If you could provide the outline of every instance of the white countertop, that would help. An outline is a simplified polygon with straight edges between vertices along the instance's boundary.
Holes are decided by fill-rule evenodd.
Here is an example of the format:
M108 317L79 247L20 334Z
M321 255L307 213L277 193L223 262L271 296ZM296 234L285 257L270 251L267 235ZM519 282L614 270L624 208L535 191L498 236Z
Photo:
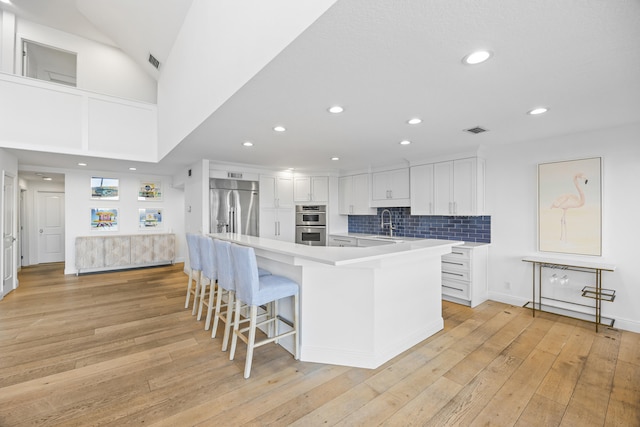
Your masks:
M404 242L370 247L345 247L311 246L265 238L231 233L213 233L209 236L260 249L321 263L338 266L404 255L415 252L424 251L430 251L437 252L439 257L443 250L450 253L451 247L463 245L465 242L433 239L403 238Z
M471 248L490 245L490 243L474 242L464 242L451 240L441 239L427 239L414 237L396 236L392 237L403 240L405 242L411 242L425 240L433 240L455 242L462 243L456 246ZM371 234L347 232L345 233L329 233L330 236L342 237L361 238L368 238L376 235ZM384 235L380 235L380 237L389 237Z

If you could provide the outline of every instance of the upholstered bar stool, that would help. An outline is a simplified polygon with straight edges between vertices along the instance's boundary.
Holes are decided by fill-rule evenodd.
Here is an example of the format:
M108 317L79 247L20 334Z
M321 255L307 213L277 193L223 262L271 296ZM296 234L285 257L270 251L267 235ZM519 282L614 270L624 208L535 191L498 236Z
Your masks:
M222 352L227 350L231 327L233 323L233 311L235 295L235 276L234 267L231 254L231 242L213 239L216 255L216 259L218 267L218 291L215 305L213 329L212 330L212 338L216 337L218 321L221 320L225 325L222 347ZM259 276L264 276L272 274L267 270L258 268L258 272ZM226 304L224 300L225 295L227 299Z
M193 233L187 233L186 238L188 250L189 262L189 266L190 270L189 275L187 291L186 295L185 308L188 308L191 294L194 296L194 303L192 313L192 315L196 314L198 296L200 289L201 273L202 269L201 265L199 245L198 235ZM195 282L195 288L192 288L194 280Z
M244 378L248 378L250 374L254 348L276 341L287 336L294 336L294 358L298 360L299 354L298 319L299 303L299 287L297 283L285 277L276 275L259 276L255 252L253 248L232 244L231 249L235 275L236 296L234 312L233 333L230 355L230 360L234 359L235 351L238 337L247 344L247 350L244 374ZM279 334L278 327L279 322L277 301L292 296L294 300L293 330ZM273 324L274 328L274 335L256 342L256 331L258 326ZM260 322L257 321L257 307L273 303L272 317ZM242 301L249 307L249 327L240 329L240 310Z
M215 297L217 290L217 284L218 276L216 252L212 238L205 236L199 236L202 271L202 279L200 295L200 300L197 320L200 320L203 308L203 306L207 306L207 314L205 324L205 330L208 330L211 324L212 308L214 304ZM208 287L209 293L208 303L205 297Z

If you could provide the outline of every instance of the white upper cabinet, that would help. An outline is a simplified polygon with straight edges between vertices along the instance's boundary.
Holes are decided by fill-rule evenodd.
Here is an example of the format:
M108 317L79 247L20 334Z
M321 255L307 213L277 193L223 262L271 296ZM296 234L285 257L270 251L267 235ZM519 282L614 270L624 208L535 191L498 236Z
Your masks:
M403 168L388 171L372 173L372 199L371 206L378 207L387 207L410 206L410 193L409 172L409 168Z
M433 164L433 198L432 202L434 215L482 215L485 209L484 200L484 187L485 165L484 159L476 158L468 158L457 160ZM412 209L412 214L422 214L417 211L424 212L425 205L418 205L415 213ZM415 181L413 185L419 185ZM422 171L423 175L428 172Z
M326 176L318 176L316 177L298 177L294 178L294 200L297 202L328 202L329 198L329 178Z
M433 215L435 211L434 200L434 164L427 164L425 165L413 166L410 170L410 183L411 205L411 215Z
M294 208L293 191L293 177L272 176L262 175L260 177L260 196L261 208Z
M370 192L369 181L369 174L360 174L356 175L339 177L339 214L344 215L376 215L376 209L369 206L369 196Z

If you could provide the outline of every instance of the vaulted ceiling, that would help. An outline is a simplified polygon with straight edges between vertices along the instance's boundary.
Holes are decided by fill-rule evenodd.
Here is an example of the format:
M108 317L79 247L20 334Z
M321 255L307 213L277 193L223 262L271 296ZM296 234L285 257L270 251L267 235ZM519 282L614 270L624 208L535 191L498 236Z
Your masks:
M158 165L165 170L174 170L202 158L276 168L292 167L301 170L354 169L408 161L503 144L522 144L545 138L640 122L640 3L636 0L540 0L524 2L509 0L413 0L398 2L379 0L340 0L205 121ZM118 46L138 60L141 52L154 52L161 60L168 52L191 2L182 0L13 0L17 4L27 7L32 14L26 18ZM461 58L476 49L489 49L493 56L480 65L464 65ZM548 113L533 117L526 112L541 105L549 108ZM326 110L335 103L344 107L344 113L333 115ZM474 135L464 130L478 125L488 131ZM273 125L286 125L287 132L273 132ZM408 118L421 117L419 125L407 125ZM255 143L251 148L241 146L246 140ZM411 140L411 145L399 145L402 140Z

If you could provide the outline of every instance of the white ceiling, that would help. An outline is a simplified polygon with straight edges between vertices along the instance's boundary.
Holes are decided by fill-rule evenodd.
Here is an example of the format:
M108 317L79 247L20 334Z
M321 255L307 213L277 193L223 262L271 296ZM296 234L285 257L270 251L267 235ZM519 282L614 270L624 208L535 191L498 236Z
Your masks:
M278 168L293 167L300 171L337 169L350 170L397 163L503 144L525 143L544 138L640 122L640 0L541 0L531 1L495 0L412 0L391 2L384 0L340 0L156 166L164 172L176 170L201 159ZM77 0L78 8L97 21L95 25L116 42L150 47L160 31L157 27L137 31L140 18L161 12L167 1L167 10L174 11L176 0L117 1ZM494 55L488 62L475 66L462 65L462 57L479 48L490 49ZM541 104L551 109L546 115L530 116L525 112ZM128 19L122 22L113 14L101 13L107 3ZM332 104L344 105L345 113L333 116L325 111ZM490 131L475 136L462 130L479 125ZM73 0L47 0L61 7L75 8ZM420 125L410 126L405 121L417 115L424 120ZM287 133L274 133L271 128L278 123L287 127ZM36 0L13 0L17 3L44 4ZM247 139L255 144L250 150L240 145ZM399 146L401 139L412 140L411 146ZM336 163L328 159L333 155L341 158ZM165 49L173 40L162 40ZM21 163L37 160L20 157ZM94 2L101 5L88 12ZM182 22L183 14L171 28Z

